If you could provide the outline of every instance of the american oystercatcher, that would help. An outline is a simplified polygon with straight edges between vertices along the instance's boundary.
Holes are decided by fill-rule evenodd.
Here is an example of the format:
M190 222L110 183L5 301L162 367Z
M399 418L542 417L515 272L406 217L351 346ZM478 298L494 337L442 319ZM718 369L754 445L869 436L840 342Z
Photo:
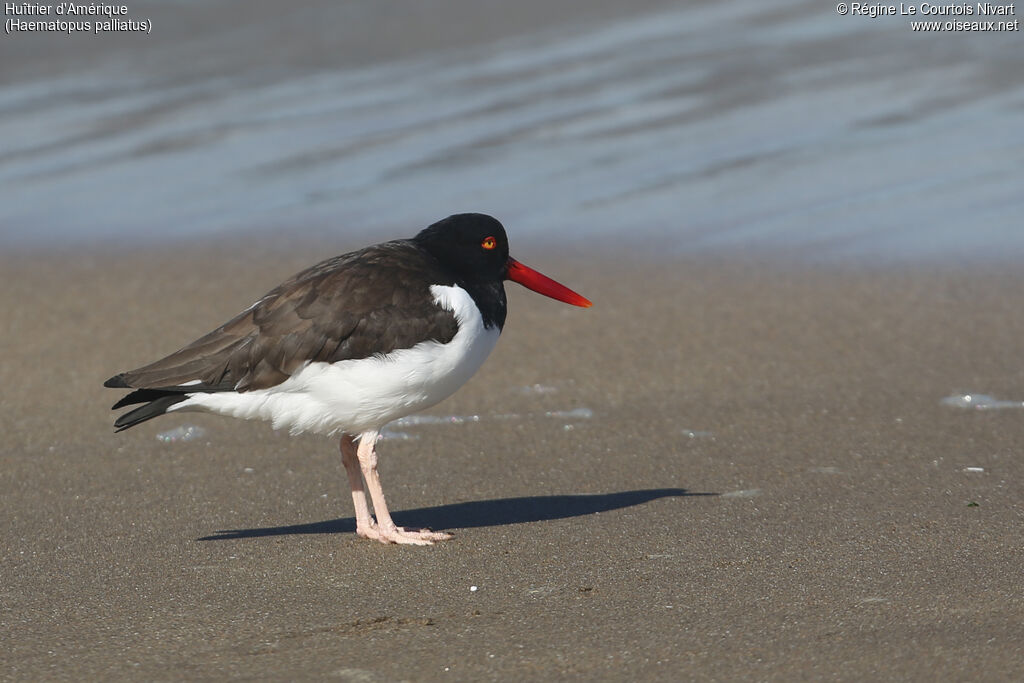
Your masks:
M504 228L495 218L481 214L456 214L431 225L411 239L391 241L328 259L292 277L222 326L163 359L106 380L105 387L135 389L112 407L143 404L119 416L114 424L118 432L165 413L198 410L242 418L269 420L275 428L340 436L340 449L354 502L357 535L387 543L428 545L451 534L396 526L388 512L377 471L376 441L382 427L391 421L432 406L452 394L476 372L496 344L507 314L503 280L510 279L546 296L583 308L592 305L587 299L511 258ZM371 515L363 486L364 479L376 518Z

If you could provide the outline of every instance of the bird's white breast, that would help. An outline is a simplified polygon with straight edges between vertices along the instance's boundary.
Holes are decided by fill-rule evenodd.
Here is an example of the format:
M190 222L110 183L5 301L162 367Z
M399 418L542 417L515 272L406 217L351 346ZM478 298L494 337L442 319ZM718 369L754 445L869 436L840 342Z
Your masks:
M292 433L307 432L330 434L342 431L358 434L364 431L378 430L390 421L432 406L452 394L476 372L495 346L500 332L497 327L485 328L479 309L466 291L458 286L431 285L435 303L454 313L459 330L447 344L427 340L407 349L395 350L385 355L333 363L319 362L309 363L283 383L270 388L245 392L196 393L170 410L205 410L241 418L270 420L275 428L288 428Z

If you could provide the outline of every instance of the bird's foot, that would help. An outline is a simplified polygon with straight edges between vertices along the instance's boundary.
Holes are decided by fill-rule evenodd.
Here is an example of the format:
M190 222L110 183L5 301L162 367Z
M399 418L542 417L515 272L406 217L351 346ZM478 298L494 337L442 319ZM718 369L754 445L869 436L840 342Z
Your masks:
M409 529L392 525L388 527L383 527L374 522L367 526L357 529L357 535L364 538L374 539L386 544L393 544L431 545L436 541L452 539L453 535L445 532L435 532L429 529Z

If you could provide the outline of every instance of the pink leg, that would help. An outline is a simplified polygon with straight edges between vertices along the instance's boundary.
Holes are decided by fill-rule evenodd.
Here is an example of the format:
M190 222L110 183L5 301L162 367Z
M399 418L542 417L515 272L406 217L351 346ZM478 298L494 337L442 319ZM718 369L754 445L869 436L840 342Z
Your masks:
M357 454L357 447L354 437L348 434L343 434L340 441L340 448L343 462L349 482L356 516L356 532L358 536L366 538L377 538L376 525L371 515L364 491L361 471Z
M395 525L388 511L377 471L377 457L375 451L375 443L378 437L377 432L366 432L360 435L357 451L358 462L372 501L378 524L368 533L366 537L375 538L383 543L429 545L436 541L452 538L450 534L423 529L419 530L409 530Z

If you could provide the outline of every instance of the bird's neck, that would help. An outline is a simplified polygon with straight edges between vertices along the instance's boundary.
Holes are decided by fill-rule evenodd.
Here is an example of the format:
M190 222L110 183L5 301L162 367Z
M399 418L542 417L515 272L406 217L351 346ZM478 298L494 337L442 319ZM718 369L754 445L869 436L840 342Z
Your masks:
M497 327L500 331L505 323L507 308L506 296L503 283L499 281L490 283L471 283L459 282L459 286L468 292L480 311L485 328Z

